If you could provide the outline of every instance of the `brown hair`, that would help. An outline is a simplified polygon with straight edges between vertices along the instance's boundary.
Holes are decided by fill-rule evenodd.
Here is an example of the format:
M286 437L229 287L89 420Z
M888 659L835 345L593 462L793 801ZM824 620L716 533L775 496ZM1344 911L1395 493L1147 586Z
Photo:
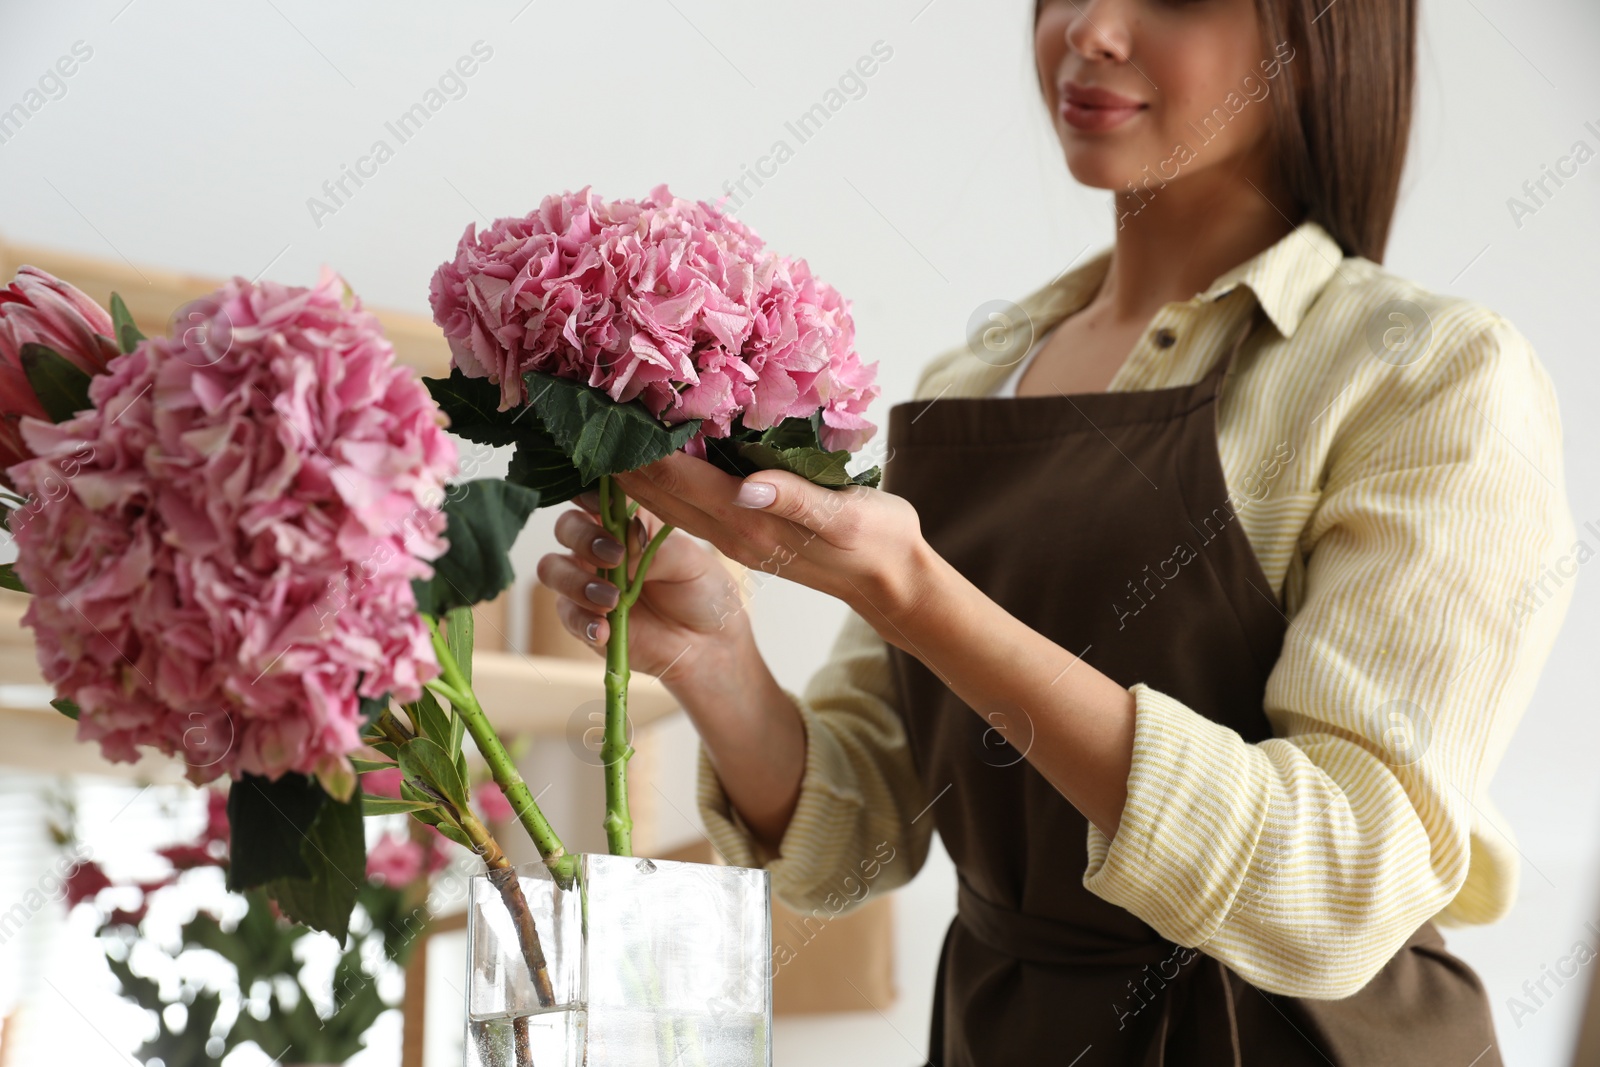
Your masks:
M1366 0L1361 4L1306 0L1255 0L1264 45L1268 51L1287 40L1294 55L1283 91L1272 94L1273 134L1282 184L1296 200L1288 215L1318 222L1348 254L1382 263L1397 201L1410 134L1416 63L1416 0ZM1036 0L1036 22L1045 0Z

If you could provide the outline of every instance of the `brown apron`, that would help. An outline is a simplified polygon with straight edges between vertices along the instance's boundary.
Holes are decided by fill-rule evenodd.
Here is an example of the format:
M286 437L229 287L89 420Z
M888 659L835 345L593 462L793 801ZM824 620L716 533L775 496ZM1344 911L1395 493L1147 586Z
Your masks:
M1366 988L1343 1000L1313 1000L1266 994L1205 953L1168 942L1143 921L1084 888L1086 821L993 726L1026 738L1025 708L969 708L915 657L890 646L899 706L938 831L959 873L958 913L945 936L936 982L929 1064L941 1067L1017 1065L1075 1067L1295 1067L1301 1065L1500 1067L1489 1003L1476 973L1450 953L1432 922L1424 923ZM1287 619L1232 508L1216 443L1216 405L1220 384L1243 346L1243 336L1198 384L1141 391L1039 396L917 399L891 407L883 487L911 501L931 546L1008 612L1126 687L1142 681L1255 743L1273 736L1263 710L1264 685L1281 648ZM1173 577L1156 573L1181 542L1195 552Z

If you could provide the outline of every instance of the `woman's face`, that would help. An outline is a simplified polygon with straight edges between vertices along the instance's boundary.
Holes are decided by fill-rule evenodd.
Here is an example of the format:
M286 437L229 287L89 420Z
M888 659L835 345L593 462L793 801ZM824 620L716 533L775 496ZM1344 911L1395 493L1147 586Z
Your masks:
M1174 181L1224 165L1231 171L1241 162L1261 164L1268 156L1271 119L1270 94L1282 91L1294 53L1287 43L1263 46L1254 0L1045 0L1036 22L1036 61L1043 90L1072 175L1085 185L1147 195ZM1245 166L1246 177L1259 172L1257 167Z

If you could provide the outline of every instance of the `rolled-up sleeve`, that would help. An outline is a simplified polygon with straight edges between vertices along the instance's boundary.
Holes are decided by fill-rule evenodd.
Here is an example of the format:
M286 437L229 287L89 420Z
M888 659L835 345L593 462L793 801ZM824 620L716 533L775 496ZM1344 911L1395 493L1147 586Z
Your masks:
M1554 387L1524 337L1497 319L1421 369L1375 386L1389 393L1352 416L1349 436L1329 452L1322 493L1299 540L1304 572L1280 656L1267 681L1263 708L1276 736L1254 745L1149 685L1135 684L1135 739L1125 809L1114 839L1089 826L1084 886L1183 945L1204 949L1263 990L1286 995L1337 999L1361 989L1424 920L1485 922L1500 918L1514 893L1517 858L1483 791L1529 701L1570 602L1572 580L1558 564L1577 538L1565 491L1559 411Z
M902 886L919 870L931 845L932 818L916 818L927 802L895 703L895 690L886 642L859 615L849 612L824 663L800 694L784 689L799 711L805 730L806 754L798 804L775 855L769 855L755 840L726 795L702 743L699 754L698 807L709 838L730 864L768 869L774 895L798 911L824 907L838 915L866 897L858 893L864 872L871 872L875 892Z

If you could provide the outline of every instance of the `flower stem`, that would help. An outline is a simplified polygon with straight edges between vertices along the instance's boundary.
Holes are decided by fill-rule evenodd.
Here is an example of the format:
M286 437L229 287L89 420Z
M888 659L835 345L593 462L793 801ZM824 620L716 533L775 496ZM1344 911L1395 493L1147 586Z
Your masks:
M631 601L620 594L618 604L606 615L611 629L607 643L605 676L606 712L601 758L605 769L606 811L603 822L611 855L632 856L632 822L627 793L627 763L634 752L627 738L627 694L630 672L627 650L627 625ZM599 480L600 511L603 527L625 547L624 559L615 567L609 569L607 576L620 591L630 591L629 576L632 560L632 545L627 532L631 517L625 495L616 488L609 474Z
M430 682L428 686L452 704L500 787L539 851L543 860L564 888L570 887L576 874L575 858L567 854L561 841L541 811L507 751L489 721L434 620L427 619L436 655L440 664L443 686Z
M648 567L673 526L665 523L642 550L636 569L633 565L632 546L628 531L639 502L629 502L608 475L599 479L600 514L604 528L625 547L624 558L617 566L604 570L607 577L620 591L617 605L606 616L611 627L606 650L606 717L601 755L606 775L606 814L603 822L611 855L632 856L632 822L628 798L627 763L634 753L627 736L627 696L631 672L628 655L628 621L631 608L641 594Z

